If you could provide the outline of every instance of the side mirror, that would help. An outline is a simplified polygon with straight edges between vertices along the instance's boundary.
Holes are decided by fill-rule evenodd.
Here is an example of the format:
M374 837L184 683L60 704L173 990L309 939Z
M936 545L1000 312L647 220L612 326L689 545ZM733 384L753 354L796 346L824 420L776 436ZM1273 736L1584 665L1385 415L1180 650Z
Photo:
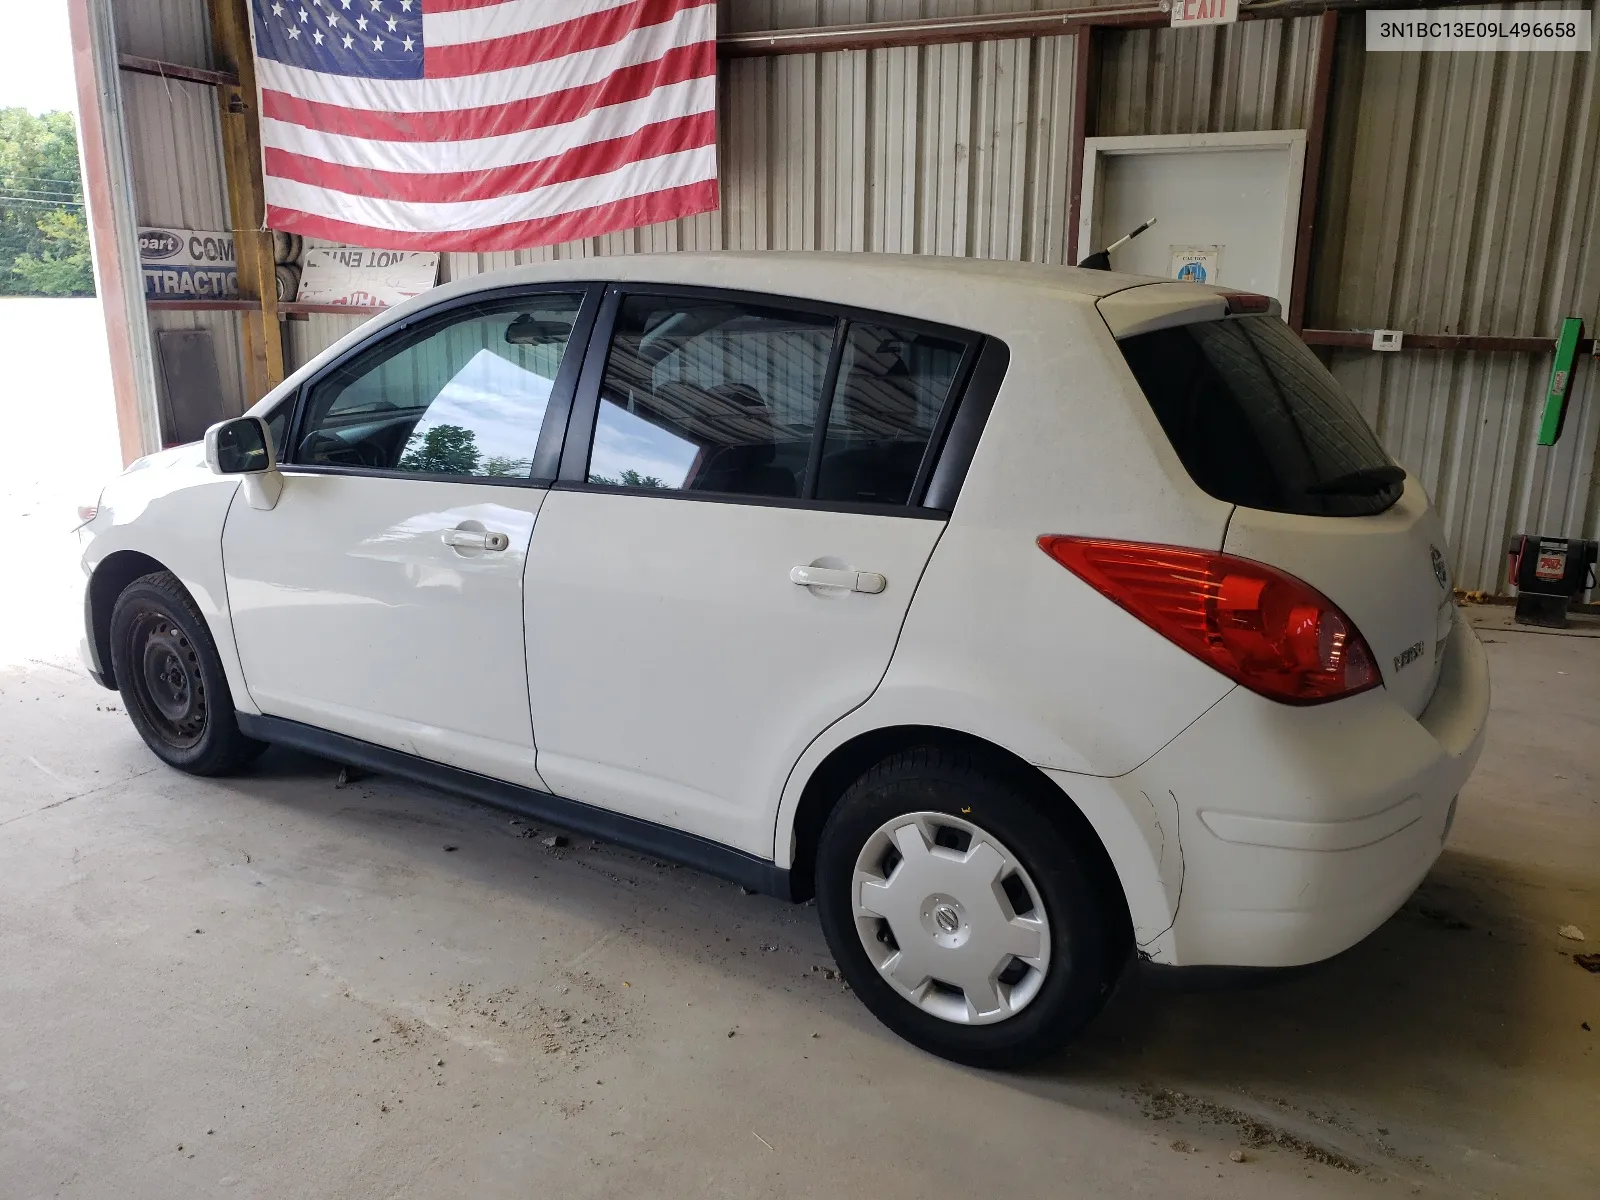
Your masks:
M270 510L275 506L283 488L283 478L278 469L269 431L261 417L244 416L217 423L208 429L205 440L205 457L210 470L218 475L241 475L246 498L251 507Z
M208 429L205 439L206 462L214 473L227 475L260 473L272 470L276 465L268 430L260 417L244 416L218 423Z

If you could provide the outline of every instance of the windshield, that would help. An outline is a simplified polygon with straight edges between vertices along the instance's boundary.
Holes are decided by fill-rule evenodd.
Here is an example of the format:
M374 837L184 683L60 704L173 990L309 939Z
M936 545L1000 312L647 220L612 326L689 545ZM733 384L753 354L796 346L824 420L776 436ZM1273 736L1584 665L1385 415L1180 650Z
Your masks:
M1372 430L1320 361L1279 318L1265 315L1196 323L1130 336L1118 344L1180 460L1197 485L1215 498L1250 508L1307 515L1358 516L1382 512L1397 501L1403 489L1402 474L1385 453Z

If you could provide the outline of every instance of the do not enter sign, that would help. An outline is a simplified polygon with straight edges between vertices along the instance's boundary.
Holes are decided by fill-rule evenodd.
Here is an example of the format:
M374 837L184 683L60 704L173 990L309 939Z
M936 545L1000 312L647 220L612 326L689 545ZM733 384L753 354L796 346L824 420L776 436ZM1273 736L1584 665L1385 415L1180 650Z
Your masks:
M1187 26L1228 24L1237 22L1239 13L1239 0L1172 0L1171 15L1171 26Z

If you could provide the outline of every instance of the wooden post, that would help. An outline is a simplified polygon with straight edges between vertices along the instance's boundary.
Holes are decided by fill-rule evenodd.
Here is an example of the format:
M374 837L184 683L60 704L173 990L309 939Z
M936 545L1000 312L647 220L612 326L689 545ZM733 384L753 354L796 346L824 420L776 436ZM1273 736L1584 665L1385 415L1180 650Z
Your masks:
M1297 334L1304 328L1306 301L1309 288L1317 218L1322 188L1322 171L1326 150L1327 127L1338 27L1338 12L1328 8L1319 17L1317 57L1314 72L1312 105L1308 120L1307 139L1290 297L1288 303L1287 322Z
M1073 117L1069 146L1069 176L1068 217L1066 233L1066 265L1076 265L1081 254L1089 252L1078 244L1082 197L1083 165L1086 138L1095 126L1095 108L1098 99L1099 35L1094 25L1081 26L1076 30Z
M263 229L265 209L257 91L251 45L249 0L208 0L215 67L237 77L237 84L225 83L217 87L231 220L234 235L241 298L258 301L257 306L242 314L246 384L252 403L283 381L284 371L272 235Z

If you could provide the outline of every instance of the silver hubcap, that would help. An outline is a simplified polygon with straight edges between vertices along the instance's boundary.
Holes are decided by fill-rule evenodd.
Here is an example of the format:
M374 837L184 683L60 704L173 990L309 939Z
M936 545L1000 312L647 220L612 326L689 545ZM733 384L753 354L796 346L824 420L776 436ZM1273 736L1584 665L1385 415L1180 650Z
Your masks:
M852 900L857 931L867 955L887 982L907 1000L933 1015L958 1024L990 1024L1015 1015L1037 996L1049 968L1051 942L1048 921L1038 891L1016 857L992 835L967 820L942 813L922 812L895 817L869 836L857 859L852 884Z

